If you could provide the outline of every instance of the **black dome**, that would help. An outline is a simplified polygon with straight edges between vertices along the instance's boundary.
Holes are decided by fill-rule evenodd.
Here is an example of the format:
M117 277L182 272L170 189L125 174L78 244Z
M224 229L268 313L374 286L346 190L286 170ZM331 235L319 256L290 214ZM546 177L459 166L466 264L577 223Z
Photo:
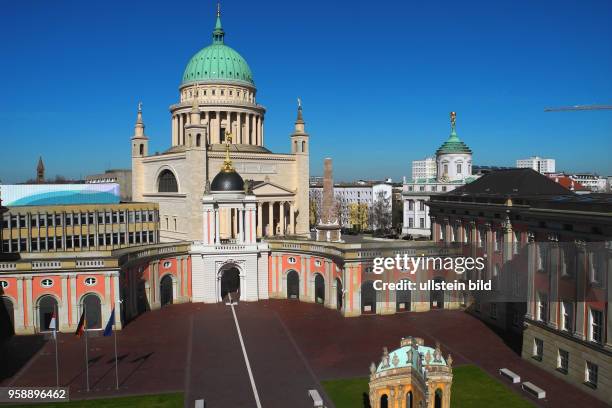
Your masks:
M244 191L244 182L242 178L238 173L234 171L228 172L220 171L214 178L211 184L211 191L215 192L232 191Z

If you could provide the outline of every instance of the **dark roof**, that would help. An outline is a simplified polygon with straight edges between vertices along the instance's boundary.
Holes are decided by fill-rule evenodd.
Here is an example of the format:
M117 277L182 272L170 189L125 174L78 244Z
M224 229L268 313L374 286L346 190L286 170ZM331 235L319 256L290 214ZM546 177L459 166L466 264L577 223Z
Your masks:
M211 184L211 191L215 192L234 191L244 191L244 182L241 176L237 172L233 171L220 171L214 178Z
M450 196L464 195L518 197L572 195L572 192L544 175L532 169L526 168L515 168L511 169L495 170L486 174L474 181L458 188L446 194Z

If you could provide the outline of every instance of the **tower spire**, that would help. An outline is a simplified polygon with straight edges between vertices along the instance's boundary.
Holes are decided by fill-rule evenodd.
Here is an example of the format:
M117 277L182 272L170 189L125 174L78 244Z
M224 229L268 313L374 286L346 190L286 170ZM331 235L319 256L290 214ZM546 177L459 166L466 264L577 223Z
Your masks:
M221 16L220 1L217 2L217 7L216 22L215 27L213 31L213 44L223 44L224 42L224 31L222 27L221 18Z
M138 103L137 117L134 129L134 134L133 138L146 138L144 131L145 127L142 116L142 102Z
M305 131L305 123L303 119L302 106L302 102L300 97L298 97L297 100L298 107L297 110L297 118L295 124L295 133L298 134L303 134Z

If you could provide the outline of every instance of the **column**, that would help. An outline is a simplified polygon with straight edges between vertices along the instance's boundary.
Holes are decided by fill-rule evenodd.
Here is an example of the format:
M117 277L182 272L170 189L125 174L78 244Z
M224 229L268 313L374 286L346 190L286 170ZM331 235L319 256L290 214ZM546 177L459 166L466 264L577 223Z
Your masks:
M240 243L244 243L245 241L244 226L243 216L244 218L244 210L242 209L238 209L237 212L238 212L238 216L239 240Z
M172 118L172 144L174 147L177 143L176 141L177 139L177 119L176 115L173 115Z
M216 143L221 143L221 113L220 111L216 111L216 115L217 125L216 123L217 132Z
M255 145L259 145L260 144L259 141L260 134L259 129L260 122L259 115L256 115L255 118Z
M237 223L238 213L238 209L234 209L236 208L230 210L230 215L232 219L232 238L237 238L238 236L238 227Z
M246 133L245 137L246 141L247 144L251 144L251 140L250 136L251 128L250 124L251 122L251 115L248 113L245 114L246 127L245 131Z
M291 235L295 234L295 216L294 214L295 210L294 206L295 206L294 202L290 202L289 225L289 234Z
M268 202L268 210L269 214L268 225L268 231L267 236L274 236L274 223L273 216L274 202Z
M262 229L263 218L262 214L263 210L263 205L260 201L257 204L257 237L262 237L263 235L263 227Z
M242 138L242 124L241 117L242 119L242 114L241 112L237 112L236 114L237 116L236 121L237 119L237 126L236 139L236 143L240 143L241 144L243 143Z
M255 212L255 208L253 208L249 210L249 221L251 226L248 231L249 235L249 242L251 243L256 242L256 237L257 233L255 230L256 226L255 222L256 218ZM251 233L251 229L253 229L253 233Z
M285 235L285 202L280 202L279 205L279 219L280 231L280 235L283 236Z
M260 145L263 146L264 146L264 124L263 126L264 119L262 115L261 120L261 125L260 136Z
M219 208L215 208L214 213L215 211L215 243L218 244L220 243L220 225L219 227L220 221Z

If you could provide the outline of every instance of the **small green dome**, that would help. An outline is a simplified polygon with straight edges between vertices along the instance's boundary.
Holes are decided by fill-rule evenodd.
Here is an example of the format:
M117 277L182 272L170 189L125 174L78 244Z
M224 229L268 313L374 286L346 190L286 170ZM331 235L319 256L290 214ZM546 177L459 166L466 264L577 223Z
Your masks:
M450 136L446 142L442 144L438 150L436 151L436 155L444 154L459 153L466 153L471 154L472 152L470 148L462 141L459 138L456 133L454 127Z
M215 81L234 82L249 86L254 86L254 83L251 71L246 61L240 54L230 47L224 44L224 32L221 25L220 15L218 12L216 25L213 34L213 43L196 53L189 61L184 72L181 85L183 85L193 82L211 82Z

